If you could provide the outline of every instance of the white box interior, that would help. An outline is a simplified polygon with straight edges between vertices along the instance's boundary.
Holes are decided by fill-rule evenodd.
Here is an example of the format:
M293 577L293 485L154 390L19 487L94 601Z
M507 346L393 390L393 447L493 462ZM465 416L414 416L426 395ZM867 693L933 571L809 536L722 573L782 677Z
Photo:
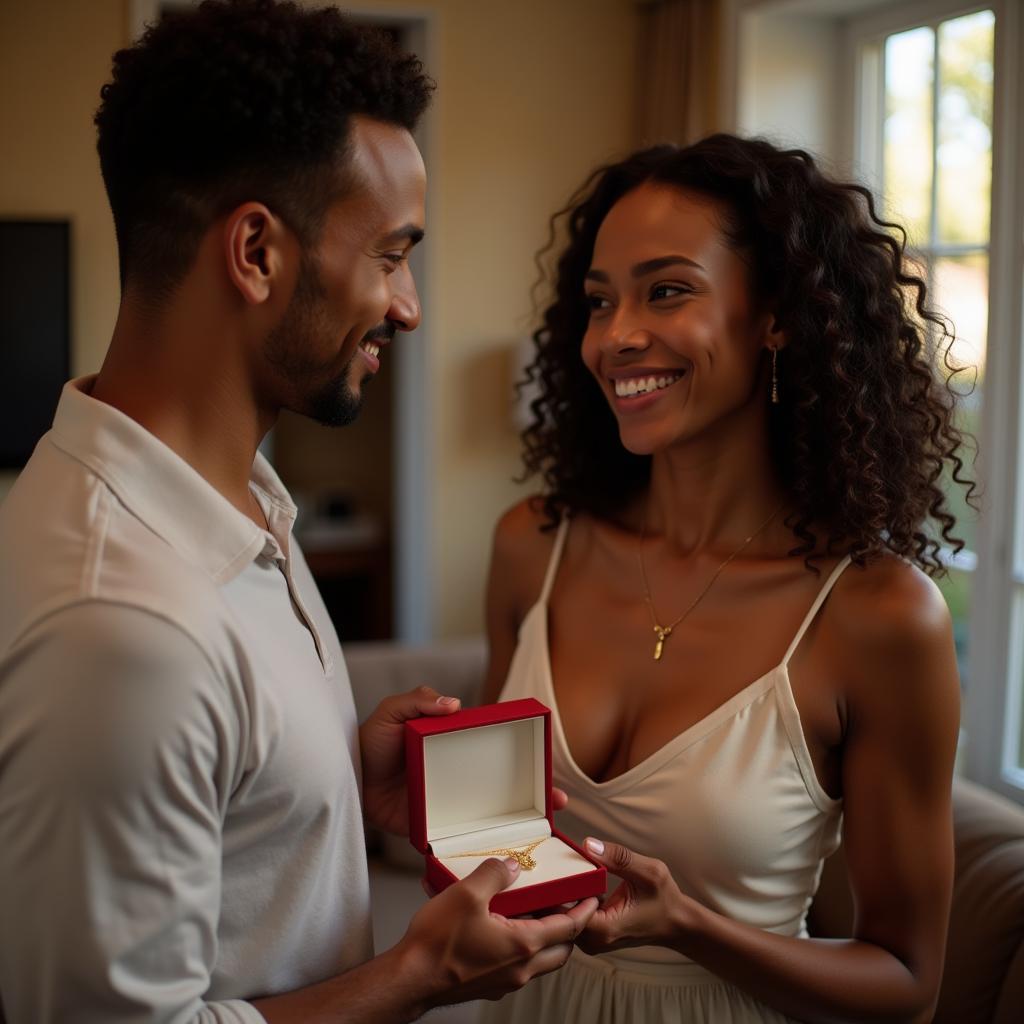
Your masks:
M431 735L423 740L427 838L437 852L439 848L451 849L438 841L457 839L467 833L485 832L534 820L540 828L540 819L546 824L544 722L542 717L526 719ZM465 848L472 848L473 838Z
M427 837L433 854L459 879L470 873L491 854L472 852L524 847L538 839L543 840L531 854L537 867L522 871L510 888L519 888L594 869L594 865L552 834L546 811L545 736L543 716L426 736L423 747Z

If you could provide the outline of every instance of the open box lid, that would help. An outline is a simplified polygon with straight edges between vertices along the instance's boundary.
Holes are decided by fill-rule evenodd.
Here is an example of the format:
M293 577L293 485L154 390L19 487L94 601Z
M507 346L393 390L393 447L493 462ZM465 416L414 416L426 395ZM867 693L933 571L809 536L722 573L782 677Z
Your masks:
M531 698L463 710L446 716L418 718L407 722L405 730L410 840L424 854L433 841L539 818L552 819L550 709Z

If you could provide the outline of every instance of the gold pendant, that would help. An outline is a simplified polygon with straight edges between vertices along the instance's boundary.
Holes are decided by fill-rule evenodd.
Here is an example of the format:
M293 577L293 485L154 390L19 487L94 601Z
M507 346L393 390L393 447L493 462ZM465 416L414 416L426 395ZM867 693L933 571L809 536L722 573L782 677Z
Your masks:
M473 851L451 854L450 857L489 856L504 856L514 859L524 871L531 871L537 867L537 861L532 855L535 850L546 841L547 836L524 844L521 848L502 848L479 851Z
M654 660L659 661L662 655L665 640L669 637L672 631L672 627L665 628L655 625L654 630L658 637L654 651Z

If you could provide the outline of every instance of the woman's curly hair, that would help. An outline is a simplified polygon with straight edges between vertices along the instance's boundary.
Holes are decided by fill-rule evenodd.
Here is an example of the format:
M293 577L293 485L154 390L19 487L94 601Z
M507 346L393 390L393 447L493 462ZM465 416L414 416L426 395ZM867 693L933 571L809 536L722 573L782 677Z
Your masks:
M203 233L216 217L246 201L265 202L309 245L316 239L328 204L350 186L345 175L351 117L361 115L412 130L428 105L434 86L415 55L401 51L385 31L353 22L333 7L314 8L277 0L207 0L197 7L166 12L135 44L114 54L112 79L101 88L102 102L95 116L102 173L114 217L123 284L128 278L158 299L185 275Z
M554 298L534 336L537 354L526 375L540 393L531 403L533 421L523 434L526 475L540 473L545 485L541 506L550 527L564 514L586 512L613 519L649 481L650 457L631 454L620 442L616 418L581 360L580 345L590 317L583 286L599 228L615 202L642 184L655 183L698 193L721 203L725 237L749 265L755 298L771 309L788 342L778 355L780 403L770 406L770 443L776 466L794 507L786 522L800 542L793 552L812 564L823 554L851 554L860 565L886 548L935 576L943 573L942 548L963 549L943 488L946 466L972 502L976 485L964 475L965 437L954 424L953 366L947 356L953 333L947 320L926 305L926 284L907 264L903 229L880 219L866 187L829 180L805 151L780 149L766 141L718 134L686 147L656 146L597 170L552 222L552 239L564 217L569 241L557 262Z

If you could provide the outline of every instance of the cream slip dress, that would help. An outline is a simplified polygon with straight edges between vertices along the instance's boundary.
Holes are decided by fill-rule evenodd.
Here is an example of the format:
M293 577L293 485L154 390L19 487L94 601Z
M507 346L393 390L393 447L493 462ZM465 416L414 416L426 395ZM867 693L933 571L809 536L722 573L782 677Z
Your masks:
M627 772L601 783L593 781L573 761L562 727L550 671L547 604L568 530L568 519L559 528L540 597L523 620L501 701L535 696L552 710L553 781L569 794L569 808L559 813L558 827L577 842L589 835L623 843L635 851L664 860L681 889L705 905L737 921L783 935L806 937L805 916L820 879L822 862L839 845L842 802L827 796L816 775L789 682L787 663L849 560L844 558L827 579L780 663ZM575 948L567 966L484 1008L482 1020L488 1024L692 1024L758 1024L789 1019L679 953L651 945L592 957Z

